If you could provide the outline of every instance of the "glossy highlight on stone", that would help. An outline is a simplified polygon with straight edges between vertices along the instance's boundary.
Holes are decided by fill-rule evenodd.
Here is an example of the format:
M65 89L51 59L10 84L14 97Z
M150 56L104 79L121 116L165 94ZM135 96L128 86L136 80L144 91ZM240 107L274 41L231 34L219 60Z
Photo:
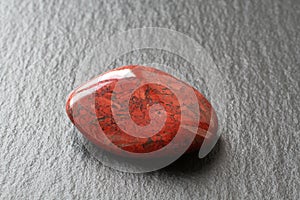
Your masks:
M214 137L218 129L217 117L213 108L206 98L194 88L172 76L155 68L140 66L124 66L105 73L89 81L71 92L67 100L66 107L66 111L70 119L73 123L87 139L102 149L114 153L121 154L115 150L118 148L126 152L137 154L143 154L157 151L169 145L179 131L183 133L171 149L167 151L161 151L161 157L169 155L183 147L181 145L185 144L187 138L193 137L184 152L192 152L200 149L204 139L209 139ZM194 92L195 98L189 98L191 95L187 93L187 88ZM181 98L184 97L184 103L180 105L181 99L173 91L179 92ZM196 132L194 133L187 127L196 127ZM148 81L143 84L143 79L153 80L153 83ZM197 110L192 108L196 105Z

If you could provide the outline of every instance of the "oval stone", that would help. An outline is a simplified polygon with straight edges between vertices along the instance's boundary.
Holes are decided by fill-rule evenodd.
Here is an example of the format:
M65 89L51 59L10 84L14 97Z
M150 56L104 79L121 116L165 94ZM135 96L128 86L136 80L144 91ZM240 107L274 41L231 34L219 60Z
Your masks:
M125 66L107 72L91 80L72 91L68 97L66 105L66 111L68 116L73 123L86 138L101 149L117 154L121 152L128 152L127 156L130 155L136 155L149 153L161 150L170 145L173 140L172 148L162 151L158 154L161 157L177 153L181 151L186 153L196 151L200 149L204 139L210 140L215 137L217 131L218 125L216 113L210 103L202 94L192 87L171 75L154 68L141 66Z

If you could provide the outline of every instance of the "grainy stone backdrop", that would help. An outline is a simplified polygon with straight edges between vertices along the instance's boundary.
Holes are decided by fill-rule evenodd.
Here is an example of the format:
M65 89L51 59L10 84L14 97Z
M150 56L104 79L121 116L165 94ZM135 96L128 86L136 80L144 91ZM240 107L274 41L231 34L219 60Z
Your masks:
M66 0L40 1L25 0L19 1L1 0L0 5L0 123L0 199L7 199L300 199L299 151L300 128L299 124L300 106L300 36L300 0L232 1L187 1L183 0L173 1L70 1ZM152 173L140 174L122 173L104 166L90 155L76 137L76 131L66 117L64 109L66 95L81 81L89 79L97 74L91 73L85 76L86 71L83 62L94 45L104 35L139 27L163 27L179 31L198 41L212 56L222 72L228 86L228 114L225 131L213 152L203 160L197 160L189 156L185 156L169 167ZM99 66L97 73L105 71Z

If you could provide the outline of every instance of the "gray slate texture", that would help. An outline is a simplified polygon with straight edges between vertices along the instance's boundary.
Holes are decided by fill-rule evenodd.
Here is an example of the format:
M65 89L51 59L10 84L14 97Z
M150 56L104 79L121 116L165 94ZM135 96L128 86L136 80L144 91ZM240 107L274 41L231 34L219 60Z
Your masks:
M299 149L300 129L299 121L300 109L300 21L300 0L241 1L237 0L204 1L111 1L70 1L66 0L40 1L28 0L16 1L2 0L0 4L0 109L0 199L300 199ZM198 41L210 53L221 70L228 87L228 113L225 130L213 151L206 158L199 160L185 156L167 168L154 172L142 174L135 174L120 172L104 166L87 152L76 136L76 130L69 121L64 110L66 96L79 83L105 71L101 67L85 76L86 70L83 61L93 47L103 36L134 28L141 27L163 27L179 31Z

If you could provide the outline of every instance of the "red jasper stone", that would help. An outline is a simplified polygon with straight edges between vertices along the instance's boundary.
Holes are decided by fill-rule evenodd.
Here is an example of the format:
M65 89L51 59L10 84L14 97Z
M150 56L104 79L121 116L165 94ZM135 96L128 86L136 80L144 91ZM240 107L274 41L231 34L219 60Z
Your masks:
M139 66L125 66L107 72L84 84L71 92L67 100L66 107L66 111L70 119L74 124L87 139L102 149L118 154L116 148L130 153L139 154L154 152L163 148L171 142L179 131L182 133L174 146L167 151L162 151L161 156L169 155L183 147L181 145L185 144L187 138L193 138L183 152L192 152L200 149L204 139L209 139L214 137L218 127L217 118L214 110L208 101L202 94L192 87L168 74L154 68ZM194 127L195 133L189 127ZM191 90L193 94L187 92Z

